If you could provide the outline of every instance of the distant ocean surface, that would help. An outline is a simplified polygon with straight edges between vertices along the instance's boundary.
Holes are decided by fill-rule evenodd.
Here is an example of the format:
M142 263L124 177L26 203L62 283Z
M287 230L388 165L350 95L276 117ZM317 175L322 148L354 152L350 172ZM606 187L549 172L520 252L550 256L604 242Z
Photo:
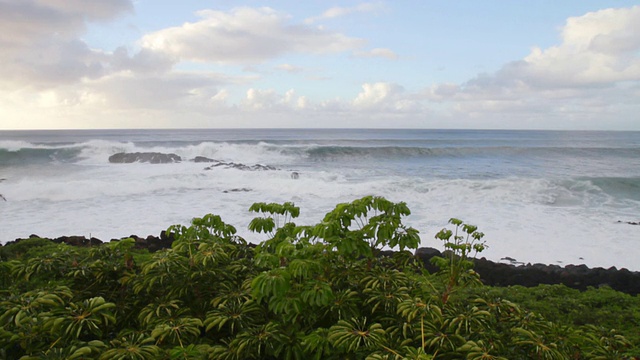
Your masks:
M442 248L434 236L452 216L478 226L490 248L480 255L496 261L509 257L523 263L574 264L640 270L640 227L626 223L640 221L640 132L511 131L445 130L285 130L271 129L197 130L0 131L0 192L7 200L0 200L0 243L35 234L45 237L72 235L94 236L106 241L131 235L157 235L172 224L188 224L192 218L214 212L238 229L240 235L254 243L265 239L246 230L253 215L247 211L252 202L293 202L302 208L297 224L315 224L339 202L346 202L368 195L382 195L393 201L405 201L413 212L404 223L421 230L422 246ZM107 158L119 152L153 152L177 154L185 160L179 163L161 164L140 163L112 164ZM277 170L251 171L221 166L204 171L209 164L189 161L197 156L251 166L256 164L269 165ZM291 177L292 172L300 173L296 180Z

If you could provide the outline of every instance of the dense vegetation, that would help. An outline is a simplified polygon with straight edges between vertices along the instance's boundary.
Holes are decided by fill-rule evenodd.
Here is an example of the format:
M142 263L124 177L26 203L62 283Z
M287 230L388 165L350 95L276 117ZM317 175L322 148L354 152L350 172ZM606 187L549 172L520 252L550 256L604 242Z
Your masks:
M640 299L607 289L592 289L583 293L560 286L496 288L482 286L470 260L486 247L477 228L455 219L436 235L448 252L434 260L442 271L429 275L408 249L415 249L420 243L418 231L401 223L409 211L404 203L394 203L378 197L367 197L338 206L314 226L296 226L292 221L300 212L293 204L255 204L249 209L258 215L248 226L252 231L265 234L265 241L255 247L236 235L236 229L214 214L194 219L189 227L176 225L167 229L176 238L171 249L151 253L133 248L134 240L127 239L89 248L73 247L33 238L0 248L0 285L0 359L492 359L630 359L640 354L636 347L640 325ZM377 256L384 246L398 249L391 258Z

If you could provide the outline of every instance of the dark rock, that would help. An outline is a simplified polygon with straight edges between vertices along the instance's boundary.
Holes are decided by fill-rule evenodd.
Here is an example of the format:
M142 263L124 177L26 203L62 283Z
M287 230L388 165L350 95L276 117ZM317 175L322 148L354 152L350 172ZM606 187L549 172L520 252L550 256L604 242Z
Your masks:
M382 250L378 252L377 256L380 257L393 257L393 256L395 252L391 250Z
M608 286L615 290L633 295L640 294L640 272L632 272L624 268L619 270L615 267L605 269L598 267L591 269L584 264L560 266L559 265L531 264L516 266L512 264L493 262L484 258L474 259L474 269L480 276L483 283L492 286L503 286L520 285L530 287L542 284L563 284L569 287L584 290L590 287ZM135 240L135 248L146 249L150 252L171 248L174 239L173 234L162 231L159 237L153 236L142 238L134 235L129 236ZM440 270L429 261L435 256L443 256L441 252L433 248L420 248L415 251L414 256L422 261L426 270L432 273ZM95 238L88 239L83 236L64 236L50 240L57 243L63 243L75 246L95 246L103 242ZM393 251L387 250L380 252L379 256L393 256ZM247 244L251 249L256 244ZM12 242L7 242L5 247ZM37 237L35 234L30 237ZM14 242L22 240L17 239Z
M492 286L506 286L519 285L531 287L541 284L563 284L569 287L581 290L585 290L590 287L608 286L615 290L634 295L640 294L640 272L632 272L627 269L618 270L614 267L606 269L596 267L592 269L583 264L577 265L567 265L563 267L556 265L536 264L516 265L489 261L485 258L474 259L474 269L480 276L483 283ZM415 256L421 259L429 272L437 272L439 269L429 262L432 257L441 255L438 250L430 248L420 248L415 251Z
M292 172L291 174L291 178L294 179L298 179L299 177L299 173L297 172Z
M228 169L235 169L247 171L259 171L274 170L278 170L274 167L269 165L256 164L251 166L243 164L231 162L225 162L219 161L215 164L205 168L204 170L211 170L216 167L220 167L221 166Z
M99 245L103 243L102 241L94 237L88 239L84 236L64 236L56 238L50 240L56 243L63 243L68 245L82 247L91 246L95 246Z
M137 249L146 249L150 252L155 252L160 250L165 249L171 248L174 239L173 235L166 234L166 231L162 231L160 237L150 235L145 238L140 237L136 235L130 235L128 238L134 239L135 243L134 248ZM119 241L123 239L113 239L110 241Z
M442 254L440 251L434 248L426 247L422 247L415 250L414 256L419 257L425 257L425 256L430 258L434 256L441 256Z
M640 225L640 222L625 221L625 222L619 220L616 222L621 223L623 223L631 225Z
M435 256L442 256L442 253L438 250L434 248L426 247L422 247L415 250L414 256L422 260L424 268L431 273L434 273L440 270L438 268L429 261Z
M214 163L214 162L218 163L220 162L219 160L211 159L206 157L200 156L196 156L193 160L194 162L199 163Z
M132 163L136 162L157 164L162 163L174 163L182 161L181 157L175 154L171 153L167 154L163 153L151 152L146 152L126 153L122 152L109 156L109 163Z
M224 190L223 193L238 192L248 192L252 191L251 189L247 188L232 188L234 189Z

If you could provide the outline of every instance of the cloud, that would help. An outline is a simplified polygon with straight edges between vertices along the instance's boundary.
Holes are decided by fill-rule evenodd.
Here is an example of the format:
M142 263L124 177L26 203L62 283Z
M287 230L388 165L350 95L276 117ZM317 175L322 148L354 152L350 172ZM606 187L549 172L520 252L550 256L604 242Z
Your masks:
M376 58L374 57L384 58L392 60L398 60L398 55L391 50L386 48L375 48L368 51L355 51L353 55L357 57L368 58Z
M125 46L117 48L111 55L109 61L109 65L114 72L126 71L141 74L161 74L171 71L176 62L176 60L161 53L151 51L147 49L142 49L132 55Z
M265 110L270 110L278 112L283 112L308 108L309 103L307 98L296 94L295 90L291 89L286 92L282 95L277 93L274 89L258 89L250 88L246 94L246 98L242 101L240 109L244 111Z
M303 71L304 69L301 67L289 64L281 64L276 66L276 69L291 73L299 73Z
M562 41L560 45L544 49L534 48L529 55L522 60L508 64L496 74L495 80L499 83L510 85L518 81L535 88L572 88L612 86L619 81L640 81L640 5L631 8L609 9L588 13L582 16L569 18L562 30Z
M345 16L354 13L359 13L372 12L380 9L384 6L379 2L374 3L362 3L353 7L333 7L328 9L318 16L305 19L305 23L310 24L326 19L331 19Z
M365 40L348 37L342 34L327 31L305 25L292 25L288 23L289 17L270 8L254 8L242 7L226 12L210 10L202 10L197 13L201 20L191 23L186 23L181 26L169 28L145 35L140 43L144 48L163 53L185 61L211 62L225 64L246 64L259 63L289 53L306 53L319 54L341 52L360 48Z
M123 73L110 76L88 84L87 88L91 89L92 93L100 94L108 107L119 109L167 109L175 111L181 111L190 106L200 106L206 103L219 94L219 86L227 83L223 77L213 75L205 76L201 74L187 74L174 72L161 75L146 75Z
M84 78L95 78L101 76L108 61L108 56L100 51L92 49L81 39L81 35L85 32L87 21L102 21L112 19L134 8L130 0L95 0L88 6L86 1L76 0L28 0L14 1L0 0L0 63L4 64L0 68L1 86L12 88L24 86L32 86L39 88L74 82Z
M331 99L308 98L301 88L280 91L267 87L274 70L309 75L319 69L299 67L282 59L283 55L345 53L353 57L398 59L398 55L388 48L363 49L367 41L313 25L317 21L378 10L381 3L364 3L357 6L331 8L318 17L298 23L288 15L269 8L238 8L227 11L202 10L197 21L149 33L140 39L136 52L126 44L111 52L93 48L82 39L89 22L106 21L132 10L132 2L128 0L94 1L90 7L84 0L0 0L0 117L7 128L34 127L146 127L261 126L379 127L590 128L637 128L637 115L640 111L640 7L602 10L567 19L560 31L559 44L543 49L534 47L527 56L508 63L491 73L480 74L465 82L434 84L417 93L393 82L368 81L346 95L353 83L321 68L319 72L332 74L331 80L307 90L322 95L321 86L343 86L342 96ZM192 62L240 65L234 69L248 74L252 68L258 75L241 77L212 72L213 65Z
M406 94L403 87L396 84L385 82L379 82L375 83L366 83L362 85L363 91L359 93L351 103L355 110L367 110L384 111L392 113L401 112L413 112L420 108L420 104L415 100L413 95Z
M554 129L560 124L580 127L581 122L595 128L599 119L602 125L608 121L625 122L638 111L637 98L633 96L633 89L640 87L640 5L631 8L607 9L588 13L582 16L569 18L561 30L561 44L544 49L533 48L528 56L520 60L508 63L493 74L481 74L466 82L459 84L444 83L431 86L423 94L423 98L434 103L448 104L451 116L500 119L518 126L518 119L536 119L528 125L532 127L546 126ZM616 113L620 119L615 120Z

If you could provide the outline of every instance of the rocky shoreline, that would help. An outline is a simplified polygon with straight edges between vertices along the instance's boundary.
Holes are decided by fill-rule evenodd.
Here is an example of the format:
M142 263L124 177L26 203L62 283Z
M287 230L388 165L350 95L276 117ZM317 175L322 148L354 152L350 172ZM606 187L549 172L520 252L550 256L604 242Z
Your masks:
M614 266L607 269L599 267L590 268L584 264L578 265L571 264L564 266L543 264L539 263L533 264L508 264L491 261L483 257L475 260L474 270L479 274L484 284L492 286L506 286L519 285L527 287L532 287L541 284L562 284L574 289L585 290L589 287L595 287L608 286L615 290L633 295L640 294L640 272L631 271L625 268L618 269ZM431 272L439 271L437 267L430 263L430 259L434 256L442 256L441 252L432 248L420 248L416 250L415 256L421 258L426 269Z
M521 285L527 287L536 286L540 284L562 284L574 289L585 290L589 287L595 287L608 286L615 290L632 295L640 294L640 272L631 271L625 268L618 269L614 267L606 269L600 267L590 268L585 265L567 265L563 267L558 265L536 264L524 264L518 265L501 263L481 258L475 260L474 270L480 274L481 279L486 285L495 286L504 286ZM152 252L171 247L174 238L162 230L160 236L149 235L145 238L134 235L129 236L135 240L135 249L146 249ZM58 238L48 239L56 243L64 243L69 245L82 247L93 246L98 246L104 242L94 237L88 238L84 236L63 236ZM439 269L431 263L431 257L443 255L438 249L424 247L415 250L415 256L422 260L425 268L430 272L435 272ZM394 251L382 251L379 256L391 256ZM23 240L17 239L8 243L4 246ZM30 238L37 238L37 235L31 235ZM120 239L113 239L110 241L117 241Z

